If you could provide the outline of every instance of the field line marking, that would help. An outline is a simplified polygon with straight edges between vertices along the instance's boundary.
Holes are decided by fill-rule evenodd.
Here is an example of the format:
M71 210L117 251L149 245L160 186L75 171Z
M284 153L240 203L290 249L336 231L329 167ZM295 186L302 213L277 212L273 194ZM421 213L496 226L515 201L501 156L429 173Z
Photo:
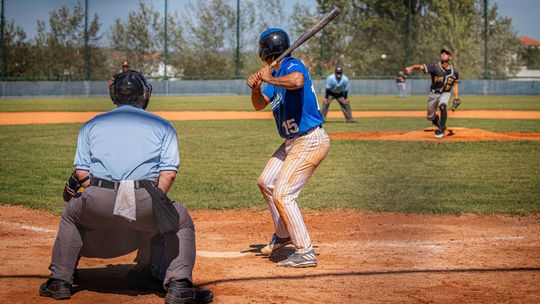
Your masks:
M383 241L359 243L360 242L332 243L324 243L318 244L319 247L340 248L378 248L382 247L393 248L407 248L416 247L437 248L451 244L465 244L479 242L509 241L524 240L524 236L501 236L499 237L490 237L474 238L445 240L424 241L418 242L414 241L402 242L387 242Z
M19 228L23 230L28 230L36 232L51 233L56 233L56 231L54 230L43 228L35 226L28 225L19 223L3 221L0 221L0 224L6 226L15 227Z
M243 257L248 255L251 253L245 252L220 252L197 250L197 256L199 256L207 258L234 258Z
M316 244L316 247L337 248L422 248L439 249L445 245L458 244L463 244L484 242L511 241L523 240L526 238L522 236L501 236L499 237L488 237L461 239L443 240L438 240L426 242L425 241L419 242L412 241L408 242L390 242L380 241L374 242L372 241L366 242L324 243ZM211 251L197 250L197 256L208 258L235 258L247 256L254 252L226 251ZM15 227L19 229L51 234L56 232L55 230L43 228L35 226L12 222L4 221L0 221L0 225Z
M211 258L233 258L242 257L247 255L250 253L235 252L231 252L209 251L197 250L197 255L202 257ZM28 225L19 223L3 221L0 221L0 225L2 225L21 230L26 230L36 232L51 234L55 234L57 231L55 230L43 228L36 226Z

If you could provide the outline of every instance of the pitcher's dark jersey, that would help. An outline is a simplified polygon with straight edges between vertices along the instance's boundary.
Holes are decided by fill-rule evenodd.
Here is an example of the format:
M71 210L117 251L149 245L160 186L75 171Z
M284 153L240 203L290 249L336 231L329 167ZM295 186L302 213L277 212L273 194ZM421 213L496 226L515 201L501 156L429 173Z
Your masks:
M458 72L451 64L448 70L446 70L441 66L440 61L436 63L426 64L423 65L423 69L425 73L430 73L432 81L431 86L431 92L437 93L450 92L454 84L460 82Z

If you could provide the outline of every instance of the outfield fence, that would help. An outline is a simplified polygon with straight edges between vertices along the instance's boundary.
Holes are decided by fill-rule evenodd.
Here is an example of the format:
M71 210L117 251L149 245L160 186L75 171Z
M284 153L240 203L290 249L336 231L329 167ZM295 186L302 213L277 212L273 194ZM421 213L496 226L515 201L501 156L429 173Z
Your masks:
M99 97L108 95L107 82L103 81L0 81L0 97ZM204 95L222 95L249 94L250 90L246 85L244 80L185 80L161 81L151 81L154 96ZM530 80L463 80L460 84L460 93L467 95L540 95L540 81ZM379 95L394 95L398 93L395 81L391 80L377 80L357 79L350 81L351 86L349 94ZM407 81L407 93L415 95L420 94L425 94L429 92L430 81L426 79L413 79ZM324 93L324 80L313 80L313 86L318 93Z

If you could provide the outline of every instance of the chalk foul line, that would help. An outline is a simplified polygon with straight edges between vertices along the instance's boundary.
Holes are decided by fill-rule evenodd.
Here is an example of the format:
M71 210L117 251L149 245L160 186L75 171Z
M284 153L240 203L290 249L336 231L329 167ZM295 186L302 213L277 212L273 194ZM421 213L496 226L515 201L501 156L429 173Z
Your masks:
M355 248L415 248L442 249L442 247L454 244L490 243L497 242L523 241L526 238L522 236L497 236L495 237L488 237L444 240L424 241L401 241L397 242L391 241L344 242L334 243L322 243L317 246L319 248L338 249ZM256 254L256 252L224 251L213 251L197 250L197 256L208 258L238 258ZM0 221L0 225L21 230L50 234L50 238L54 238L54 234L56 234L56 230L49 229L31 225L5 221Z

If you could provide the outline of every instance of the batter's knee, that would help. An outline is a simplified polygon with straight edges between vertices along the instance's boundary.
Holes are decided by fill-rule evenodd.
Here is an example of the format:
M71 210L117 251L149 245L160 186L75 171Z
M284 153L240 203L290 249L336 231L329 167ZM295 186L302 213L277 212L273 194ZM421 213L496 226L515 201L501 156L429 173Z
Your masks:
M272 195L273 199L274 197L274 201L276 201L282 204L283 204L287 201L286 198L288 194L283 187L277 187L273 190Z
M257 181L258 187L259 187L261 191L269 190L271 187L271 181L263 175L260 175Z
M445 104L441 104L440 106L439 104L439 109L443 111L447 109L447 105Z

